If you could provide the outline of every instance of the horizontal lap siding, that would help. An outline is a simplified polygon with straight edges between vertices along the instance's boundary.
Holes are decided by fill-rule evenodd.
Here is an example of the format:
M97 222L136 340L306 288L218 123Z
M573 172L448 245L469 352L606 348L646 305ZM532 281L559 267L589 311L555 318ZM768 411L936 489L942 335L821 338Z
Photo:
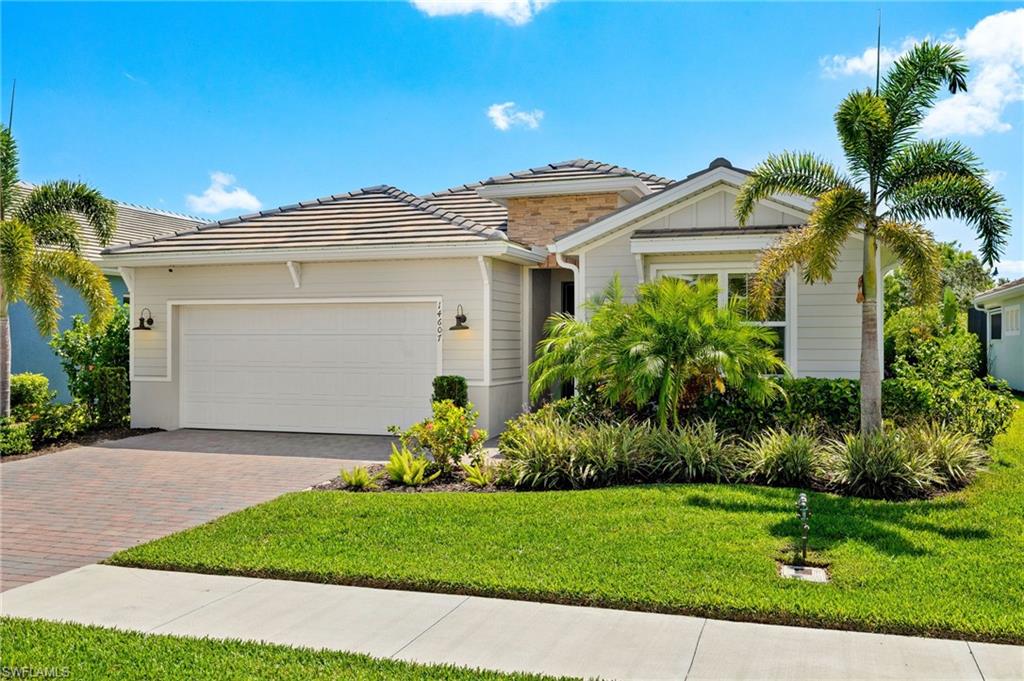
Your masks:
M152 331L135 333L133 340L134 372L137 377L163 376L166 372L167 300L398 297L441 297L443 308L443 371L464 375L470 380L483 381L483 308L481 275L475 258L374 262L308 263L301 267L301 288L295 289L285 264L214 266L197 266L136 268L133 301L136 314L144 307L150 308L155 323ZM470 331L450 332L457 304L462 304L469 320L481 320L475 328L470 321Z
M808 285L801 278L798 288L798 370L800 376L859 378L861 321L861 305L856 302L857 282L862 270L862 242L852 238L842 250L831 282Z
M521 271L519 266L494 259L492 269L492 308L491 363L492 381L497 382L522 379L522 368Z

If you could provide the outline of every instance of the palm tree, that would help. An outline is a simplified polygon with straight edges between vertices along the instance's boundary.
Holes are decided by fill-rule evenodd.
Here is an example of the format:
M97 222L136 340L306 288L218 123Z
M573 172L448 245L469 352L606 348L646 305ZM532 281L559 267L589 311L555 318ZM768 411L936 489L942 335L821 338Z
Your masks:
M915 303L934 301L939 291L939 253L932 236L920 222L945 216L960 219L972 226L980 242L981 260L990 265L1004 249L1010 228L1003 197L988 183L979 159L970 149L955 141L916 139L918 127L944 85L952 94L966 89L967 64L962 52L950 45L922 42L898 59L875 90L854 91L841 102L834 117L849 171L848 176L814 154L788 152L770 156L756 167L740 190L735 209L740 224L744 226L759 200L781 193L801 195L816 201L806 227L788 233L761 254L758 270L751 285L750 304L757 314L765 315L773 286L792 266L802 266L806 282L830 281L841 248L855 231L863 236L863 268L857 300L862 302L860 374L861 382L861 431L866 434L881 430L881 371L878 354L877 295L877 252L884 245L902 261L904 270L913 286Z
M781 391L778 384L766 376L784 371L784 365L772 349L773 333L767 328L746 323L743 300L735 296L724 308L719 308L717 283L708 281L689 282L669 277L638 286L636 303L623 303L620 283L616 276L601 300L590 304L594 312L590 321L580 321L564 313L551 316L546 327L547 337L538 344L538 359L531 365L532 393L535 399L556 382L575 379L583 385L592 386L609 405L631 403L640 409L656 400L659 426L678 425L680 409L714 390L722 392L728 386L744 390L756 400L766 401Z
M109 283L101 269L81 256L81 228L74 215L81 215L95 232L101 244L106 245L116 229L116 214L113 204L97 191L82 183L61 180L34 187L14 205L18 169L17 146L8 128L0 125L0 417L10 414L11 348L9 306L22 300L28 307L42 336L56 333L62 303L55 280L63 282L81 295L89 311L90 323L97 330L105 325L113 313L115 302Z

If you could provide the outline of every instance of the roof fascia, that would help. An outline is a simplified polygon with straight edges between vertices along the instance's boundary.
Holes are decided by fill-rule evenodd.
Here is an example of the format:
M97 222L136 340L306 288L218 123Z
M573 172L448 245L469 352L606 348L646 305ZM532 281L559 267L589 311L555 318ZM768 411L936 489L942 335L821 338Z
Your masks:
M243 264L275 263L291 261L300 262L446 258L483 256L496 257L526 264L542 263L548 255L507 241L481 239L479 243L404 246L396 245L385 245L307 249L274 249L222 250L210 252L178 252L140 253L136 251L126 251L106 254L101 258L104 267L135 266Z
M1000 300L1005 297L1016 295L1024 293L1024 281L1013 286L981 293L974 298L974 303L977 304L984 302L992 302Z

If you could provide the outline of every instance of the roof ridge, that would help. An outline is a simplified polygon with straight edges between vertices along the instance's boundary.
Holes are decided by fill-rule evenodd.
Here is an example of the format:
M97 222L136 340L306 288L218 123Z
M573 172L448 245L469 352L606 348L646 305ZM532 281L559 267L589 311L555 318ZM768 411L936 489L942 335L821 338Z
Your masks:
M452 224L470 231L483 234L492 239L508 240L505 233L477 222L471 218L433 204L425 198L418 196L394 186L389 186L389 191L385 192L395 198L426 212L430 213Z

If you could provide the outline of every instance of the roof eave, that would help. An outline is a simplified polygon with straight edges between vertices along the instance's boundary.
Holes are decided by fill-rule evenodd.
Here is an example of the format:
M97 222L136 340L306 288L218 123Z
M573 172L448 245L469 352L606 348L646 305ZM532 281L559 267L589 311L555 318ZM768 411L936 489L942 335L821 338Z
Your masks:
M211 252L190 251L146 253L131 250L104 254L101 261L104 267L133 267L179 265L253 264L287 262L310 262L442 258L489 256L530 264L543 262L547 254L532 250L514 242L483 238L473 243L455 243L403 245L391 244L383 245L330 247L311 249L292 248L219 250Z
M976 296L972 301L977 305L983 303L990 303L1000 300L1005 297L1024 293L1024 279L1010 286L999 287L982 293Z

